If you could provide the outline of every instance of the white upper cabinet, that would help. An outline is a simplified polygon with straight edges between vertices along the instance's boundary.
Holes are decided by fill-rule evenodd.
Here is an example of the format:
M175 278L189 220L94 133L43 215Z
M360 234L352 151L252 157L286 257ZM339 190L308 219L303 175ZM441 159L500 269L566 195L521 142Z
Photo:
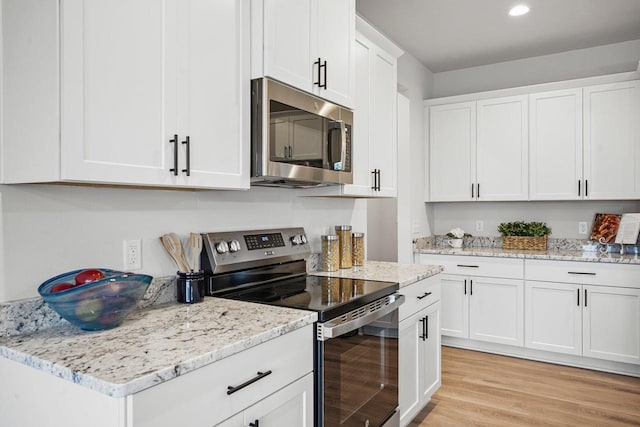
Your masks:
M579 199L584 194L582 170L582 89L569 89L556 91L531 94L529 98L530 102L529 115L530 141L530 152L529 156L530 166L529 184L530 188L529 195L531 200L568 200Z
M434 106L429 109L429 151L430 197L431 201L448 201L471 200L475 194L475 159L476 137L476 102L471 102L459 103Z
M356 67L357 78L356 83L356 106L354 114L354 129L352 142L353 184L343 186L344 195L372 197L395 197L397 193L397 70L396 57L388 53L358 32L355 45Z
M476 200L494 201L507 200L526 200L528 189L528 140L527 95L483 100L477 102L477 132L476 155Z
M353 107L353 102L355 87L353 54L355 34L355 0L262 0L252 2L252 27L253 31L252 48L252 78L267 76L347 107Z
M527 200L527 163L528 159L527 116L527 96L516 96L477 101L433 106L429 108L430 174L430 201L451 201L474 200L492 201L503 200Z
M59 62L60 85L48 90L59 95L60 128L34 140L12 128L4 131L3 183L52 181L202 188L249 188L249 134L249 7L245 0L218 2L214 0L185 1L117 0L106 2L67 0L60 3L60 18L56 14L48 15L47 20L57 20L58 27L50 28L18 8L2 6L15 18L22 19L21 25L7 30L9 37L4 44L33 39L38 47L48 37L59 39L60 47L52 46L60 57L49 55L37 58L37 65L51 68L51 61ZM51 114L46 105L35 105L31 113L18 109L19 105L11 102L5 105L5 119L17 120L21 128L37 126L41 117ZM34 83L26 68L34 66L28 60L4 56L12 71L3 82L15 88L24 88ZM21 47L27 59L32 48L24 41Z
M584 87L584 102L583 106L584 122L584 196L589 199L636 199L640 197L640 86L638 81Z

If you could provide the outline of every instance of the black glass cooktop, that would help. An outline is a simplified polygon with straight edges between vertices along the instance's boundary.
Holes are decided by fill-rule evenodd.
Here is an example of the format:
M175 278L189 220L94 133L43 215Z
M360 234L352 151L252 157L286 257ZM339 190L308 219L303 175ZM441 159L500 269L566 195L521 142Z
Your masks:
M385 296L394 293L398 288L398 284L394 283L318 276L303 276L260 285L239 291L232 291L219 296L226 298L314 311L318 312L319 321L323 322L339 316Z

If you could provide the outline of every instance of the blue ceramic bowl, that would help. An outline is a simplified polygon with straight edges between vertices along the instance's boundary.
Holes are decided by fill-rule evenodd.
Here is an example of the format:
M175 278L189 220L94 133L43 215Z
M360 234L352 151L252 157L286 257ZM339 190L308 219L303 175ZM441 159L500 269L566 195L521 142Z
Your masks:
M64 273L47 280L38 287L38 292L49 306L62 317L79 328L91 331L109 329L118 326L127 314L134 310L138 302L142 297L150 284L152 277L147 275L126 273L102 268L97 268L104 273L105 277L99 280L58 292L51 293L51 289L56 285L62 283L75 283L75 276L86 269Z

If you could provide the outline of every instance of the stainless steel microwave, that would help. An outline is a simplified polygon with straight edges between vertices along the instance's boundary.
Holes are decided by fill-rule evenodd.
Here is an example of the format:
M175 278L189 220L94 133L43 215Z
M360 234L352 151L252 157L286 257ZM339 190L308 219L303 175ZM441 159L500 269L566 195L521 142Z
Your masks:
M266 78L252 80L251 137L251 185L290 187L312 187L336 184L349 184L353 183L352 170L352 140L353 112L322 99Z

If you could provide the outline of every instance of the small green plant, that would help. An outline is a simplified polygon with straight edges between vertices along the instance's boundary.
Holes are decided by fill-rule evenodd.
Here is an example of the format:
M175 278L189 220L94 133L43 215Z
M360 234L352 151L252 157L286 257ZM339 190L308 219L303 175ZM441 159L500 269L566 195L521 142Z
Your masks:
M518 221L514 222L500 223L497 229L502 236L521 236L542 237L551 234L551 229L543 222L531 222Z

